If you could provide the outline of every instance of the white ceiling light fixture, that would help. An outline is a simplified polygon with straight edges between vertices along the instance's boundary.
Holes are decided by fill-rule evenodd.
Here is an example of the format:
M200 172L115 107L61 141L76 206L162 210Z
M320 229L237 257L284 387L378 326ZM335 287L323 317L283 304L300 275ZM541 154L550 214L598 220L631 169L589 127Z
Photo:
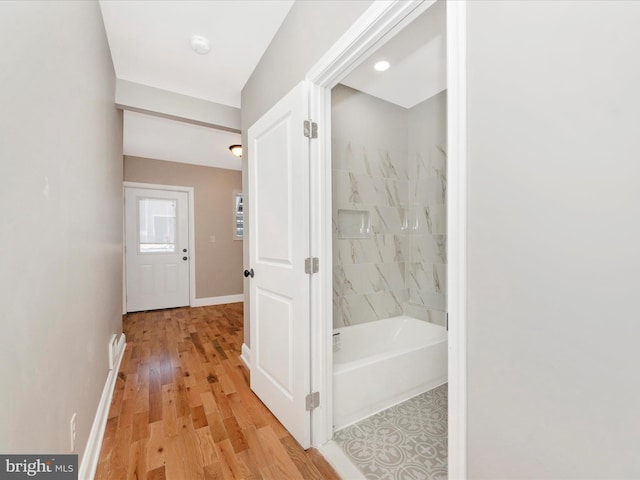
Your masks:
M240 158L242 158L242 154L243 148L242 150L242 145L238 144L234 144L234 145L229 146L229 150L236 156Z
M193 35L190 42L191 48L197 53L201 55L206 55L210 50L210 44L209 40L205 37L197 35Z
M382 60L383 61L379 61L374 64L374 69L377 71L382 72L387 70L390 68L390 64L388 61Z

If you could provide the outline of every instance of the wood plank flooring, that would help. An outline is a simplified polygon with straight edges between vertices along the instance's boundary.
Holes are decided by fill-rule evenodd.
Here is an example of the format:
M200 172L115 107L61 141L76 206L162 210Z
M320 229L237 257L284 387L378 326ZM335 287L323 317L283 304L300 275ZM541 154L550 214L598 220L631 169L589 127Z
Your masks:
M239 358L243 337L242 303L209 307L185 308L128 314L123 325L127 340L127 346L120 369L112 401L95 479L179 480L240 479L336 479L340 478L315 449L304 451L249 388L249 372Z

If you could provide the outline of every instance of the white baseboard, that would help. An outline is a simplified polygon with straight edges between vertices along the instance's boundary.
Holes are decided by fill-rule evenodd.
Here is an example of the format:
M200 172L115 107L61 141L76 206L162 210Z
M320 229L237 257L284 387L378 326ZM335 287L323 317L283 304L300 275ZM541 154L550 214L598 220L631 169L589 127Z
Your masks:
M124 355L126 345L125 336L123 332L116 343L117 347L114 357L113 367L110 371L105 384L83 456L79 467L78 478L82 480L93 480L97 467L104 434L108 417L109 410L121 362Z
M230 303L236 303L244 301L244 294L239 294L235 295L221 296L215 297L201 298L197 298L193 299L191 303L191 307L198 307L218 305Z
M354 480L365 480L366 477L362 474L340 447L332 440L316 448L324 458L334 469L340 478Z
M244 343L243 342L242 348L242 352L240 356L240 358L248 369L250 370L251 369L250 364L251 366L251 352L249 347Z
M109 366L110 370L113 370L124 352L126 341L125 335L123 333L112 335L109 346Z

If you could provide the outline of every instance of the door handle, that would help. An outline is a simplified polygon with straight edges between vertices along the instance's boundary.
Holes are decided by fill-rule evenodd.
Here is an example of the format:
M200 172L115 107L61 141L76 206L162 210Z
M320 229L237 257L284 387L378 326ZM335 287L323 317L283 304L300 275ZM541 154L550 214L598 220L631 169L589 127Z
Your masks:
M252 279L254 276L254 271L252 268L249 270L244 270L243 275L244 273L244 277L249 277L249 275Z
M181 258L185 261L189 260L188 259L188 258L189 257L185 256Z

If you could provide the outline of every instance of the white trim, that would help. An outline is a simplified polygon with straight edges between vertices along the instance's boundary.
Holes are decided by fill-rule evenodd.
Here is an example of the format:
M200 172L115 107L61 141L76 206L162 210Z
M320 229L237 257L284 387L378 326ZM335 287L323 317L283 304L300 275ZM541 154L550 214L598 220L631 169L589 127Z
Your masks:
M251 351L249 347L244 343L243 343L240 357L239 357L245 365L250 372L251 368Z
M211 306L232 303L244 302L244 294L237 294L235 295L231 295L214 297L200 298L193 299L190 306L195 307Z
M121 362L123 358L126 346L125 335L123 332L117 342L118 350L116 353L114 368L109 371L88 439L81 462L79 466L78 478L84 480L93 480L98 463L110 406Z
M121 333L119 334L113 334L110 339L109 346L109 366L110 370L115 369L120 357L126 346L126 339L125 334Z
M157 190L176 191L189 192L194 190L193 187L181 186L174 185L154 184L148 183L127 181L123 181L123 186L133 188L152 189Z
M194 194L194 188L190 187L171 185L154 184L125 181L123 183L123 203L124 201L124 188L136 188L171 191L186 192L188 196L188 218L189 240L189 292L190 306L194 306L196 289L195 276L196 253L195 250L195 217ZM126 312L126 299L125 301L125 314ZM123 254L124 257L124 249Z
M312 412L312 446L322 445L333 437L332 404L333 369L331 336L333 328L332 321L333 304L332 269L331 144L331 89L370 54L432 5L436 0L380 0L375 2L308 72L306 76L310 91L310 115L318 124L318 141L311 143L310 159L311 165L311 255L320 258L320 272L312 277L311 292L311 378L313 390L320 392L320 406Z
M127 314L127 290L126 267L126 253L125 249L126 243L126 216L124 196L125 194L124 186L123 185L122 200L122 246L121 250L122 258L122 314L125 315Z
M448 173L447 177L448 273L447 285L449 321L448 364L449 381L448 390L448 478L456 480L467 478L467 361L466 356L467 334L467 194L467 104L466 21L466 1L447 2L447 60L448 90L447 97Z
M310 210L311 214L310 227L310 256L319 258L319 272L311 276L310 303L310 348L311 390L320 393L320 406L312 411L311 416L312 445L323 445L333 437L333 378L332 347L333 289L332 230L331 145L331 135L319 134L317 142L311 142L310 153ZM331 111L330 90L309 82L310 116L325 132L331 132Z
M327 462L332 466L340 478L352 480L365 480L366 478L351 461L341 448L333 441L330 441L318 447L319 451Z
M378 0L373 3L349 29L321 58L307 73L306 79L321 87L330 88L334 86L363 61L365 55L373 53L375 49L387 41L398 31L433 4L436 0Z

